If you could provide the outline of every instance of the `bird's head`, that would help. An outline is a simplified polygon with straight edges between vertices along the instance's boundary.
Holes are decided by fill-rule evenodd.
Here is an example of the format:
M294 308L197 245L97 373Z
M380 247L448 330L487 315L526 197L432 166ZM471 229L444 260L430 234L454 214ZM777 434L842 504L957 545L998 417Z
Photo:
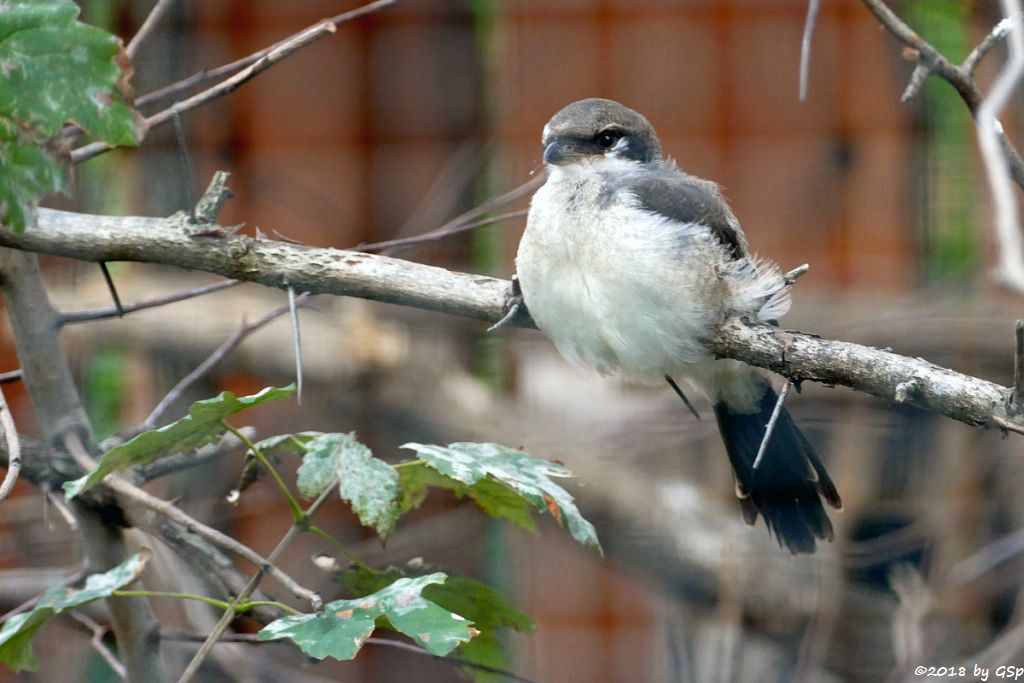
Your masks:
M542 138L544 163L557 166L564 166L582 161L595 161L601 159L615 159L646 163L659 159L661 155L660 143L652 126L643 115L615 101L605 99L591 98L573 102L554 115L544 128Z

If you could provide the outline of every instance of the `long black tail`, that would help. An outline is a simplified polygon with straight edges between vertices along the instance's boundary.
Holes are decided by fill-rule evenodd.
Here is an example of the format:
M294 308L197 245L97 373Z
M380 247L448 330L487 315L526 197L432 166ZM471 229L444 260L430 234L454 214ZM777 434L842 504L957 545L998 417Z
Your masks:
M757 376L764 387L755 412L740 413L721 402L713 407L736 479L737 489L745 521L752 526L760 513L764 518L769 530L779 542L793 553L814 553L817 539L834 540L834 530L822 504L822 499L834 508L841 509L840 497L823 464L784 408L780 413L761 461L755 471L753 465L769 420L777 400L776 393L767 381Z

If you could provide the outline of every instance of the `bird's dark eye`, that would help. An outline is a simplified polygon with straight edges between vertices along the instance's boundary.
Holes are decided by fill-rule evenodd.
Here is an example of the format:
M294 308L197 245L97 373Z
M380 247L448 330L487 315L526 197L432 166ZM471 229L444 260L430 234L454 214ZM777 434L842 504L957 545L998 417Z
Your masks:
M604 149L609 149L613 147L621 137L621 133L613 130L607 130L598 134L595 139L599 146Z

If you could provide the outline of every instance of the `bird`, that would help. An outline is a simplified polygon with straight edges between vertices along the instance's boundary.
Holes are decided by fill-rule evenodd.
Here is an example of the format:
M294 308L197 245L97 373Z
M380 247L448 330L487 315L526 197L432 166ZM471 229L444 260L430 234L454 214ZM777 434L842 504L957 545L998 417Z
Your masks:
M673 159L665 157L653 125L641 114L611 99L589 98L566 105L544 126L541 141L547 178L531 199L526 227L516 254L516 276L523 303L535 323L570 364L643 382L666 380L696 414L677 382L682 379L710 400L730 463L743 519L752 526L760 515L779 544L794 554L814 553L818 540L833 541L835 532L823 504L841 510L841 498L823 463L783 406L759 461L755 462L778 396L768 379L746 362L716 357L705 341L717 323L732 315L773 324L791 307L790 286L775 263L751 254L744 232L716 183L680 171Z

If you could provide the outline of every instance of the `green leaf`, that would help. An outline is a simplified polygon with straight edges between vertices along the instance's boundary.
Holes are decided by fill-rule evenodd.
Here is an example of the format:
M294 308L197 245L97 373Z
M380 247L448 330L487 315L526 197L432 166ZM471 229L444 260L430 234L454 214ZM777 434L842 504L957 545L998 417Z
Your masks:
M64 123L76 123L91 138L117 145L134 145L142 137L142 119L126 102L127 78L132 72L117 38L106 31L77 22L78 8L72 0L9 0L0 7L0 178L0 222L19 233L32 221L39 198L65 188L67 150L60 154L57 139Z
M141 574L149 558L149 552L144 550L104 574L94 574L87 577L83 590L61 587L52 589L43 594L33 609L15 616L5 622L0 630L0 661L16 671L37 669L39 664L30 642L36 631L51 617L99 599L108 597L115 591L135 581Z
M448 654L460 644L469 641L477 633L468 620L441 607L422 596L423 589L430 585L443 583L447 577L442 572L415 578L402 578L369 595L350 600L338 600L327 604L322 613L284 617L271 623L258 633L258 640L291 639L308 655L321 660L328 656L341 660L352 659L372 632L379 617L384 617L393 629L410 637L429 652L441 656Z
M215 442L227 431L221 420L239 412L272 401L287 398L296 390L294 384L282 388L268 387L256 394L239 398L230 392L223 392L217 397L196 402L189 409L188 415L173 423L155 430L145 432L105 453L96 469L79 479L63 483L66 497L70 499L88 490L100 482L106 475L132 466L146 464L176 453L192 450L208 443Z
M307 450L307 444L323 433L310 430L291 434L278 435L261 440L253 444L268 458L274 458L297 454L305 454Z
M421 459L445 475L458 481L472 485L489 478L506 485L531 503L536 510L549 512L578 542L601 549L594 526L581 516L570 493L552 481L551 477L569 477L572 473L561 464L533 457L526 453L497 444L460 442L451 444L447 447L409 443L401 446L416 451Z
M460 645L455 654L471 662L499 669L507 669L508 659L498 635L498 628L511 628L521 632L532 633L536 626L527 616L516 610L503 594L489 585L467 577L449 576L444 583L427 586L423 591L423 597L451 612L466 617L481 633L469 641ZM380 590L402 577L401 572L374 573L355 568L342 572L338 577L338 582L346 593L357 596L363 596ZM502 679L476 670L470 670L479 681Z
M350 503L364 526L375 528L382 538L393 532L400 513L397 500L400 493L399 476L392 466L372 456L370 449L357 441L354 433L331 433L318 436L307 443L307 452L298 471L298 488L303 495L311 498L320 495L336 476L338 480L340 497Z
M400 476L402 495L399 504L403 513L420 505L426 497L429 488L438 488L450 490L459 498L467 497L478 505L484 512L495 518L504 518L534 533L538 531L532 515L533 507L531 503L507 486L493 479L488 478L482 479L473 484L465 484L441 473L424 461L410 461L397 468Z
M500 627L508 627L517 631L529 633L535 630L535 624L524 614L515 609L506 596L496 589L485 583L468 577L450 575L444 583L427 587L423 592L424 597L452 612L459 614L472 621L478 629L492 629Z

